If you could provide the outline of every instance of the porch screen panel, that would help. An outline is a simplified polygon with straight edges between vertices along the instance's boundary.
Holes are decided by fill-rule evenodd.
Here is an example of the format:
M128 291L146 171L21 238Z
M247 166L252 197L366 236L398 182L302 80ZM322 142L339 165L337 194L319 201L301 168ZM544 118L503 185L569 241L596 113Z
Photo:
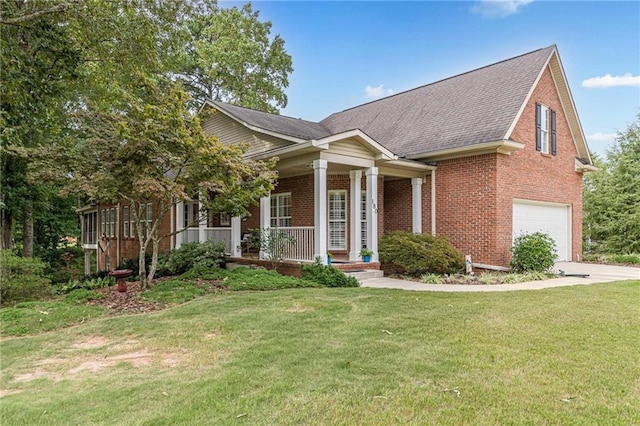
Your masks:
M329 191L328 202L329 206L328 219L329 220L328 229L329 234L328 239L328 248L331 250L346 250L346 223L347 219L346 196L346 191Z

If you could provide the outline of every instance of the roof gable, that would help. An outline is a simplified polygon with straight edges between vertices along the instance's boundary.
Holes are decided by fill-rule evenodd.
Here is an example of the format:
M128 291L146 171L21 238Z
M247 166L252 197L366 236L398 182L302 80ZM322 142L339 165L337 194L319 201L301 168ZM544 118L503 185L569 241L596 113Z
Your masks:
M460 153L493 143L509 141L510 135L544 70L550 68L580 157L591 163L587 145L555 45L553 45L452 77L333 114L318 123L294 118L266 113L219 102L207 103L250 129L298 143L321 140L357 129L369 138L368 142L379 145L399 158L430 158L442 152Z
M554 50L552 46L491 65L453 77L334 114L320 122L334 133L345 128L360 128L399 156L407 156L456 148L487 142L502 140L515 119L538 76Z

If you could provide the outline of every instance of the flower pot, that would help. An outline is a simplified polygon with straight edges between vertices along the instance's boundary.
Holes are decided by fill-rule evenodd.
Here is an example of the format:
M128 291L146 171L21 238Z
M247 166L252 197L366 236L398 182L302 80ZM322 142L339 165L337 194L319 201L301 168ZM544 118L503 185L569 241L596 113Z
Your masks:
M332 260L331 258L327 258L327 265L331 265Z
M366 255L362 257L363 261L363 262L367 263L371 261L371 257L370 255Z

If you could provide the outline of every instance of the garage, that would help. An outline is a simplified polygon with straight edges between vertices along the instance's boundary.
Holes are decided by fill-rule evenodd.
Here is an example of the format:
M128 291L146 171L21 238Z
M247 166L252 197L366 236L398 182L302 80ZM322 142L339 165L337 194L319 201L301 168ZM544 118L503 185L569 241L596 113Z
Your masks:
M540 231L548 234L555 240L557 251L559 261L564 261L571 260L571 206L566 204L546 203L524 200L514 200L513 205L513 239L522 234L527 234Z

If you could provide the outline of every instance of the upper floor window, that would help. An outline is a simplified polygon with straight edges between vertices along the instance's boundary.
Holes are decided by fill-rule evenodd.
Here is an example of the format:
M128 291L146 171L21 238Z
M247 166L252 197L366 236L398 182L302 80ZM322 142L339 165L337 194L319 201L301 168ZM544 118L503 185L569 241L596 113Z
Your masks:
M557 150L556 135L556 111L553 110L544 105L537 103L536 106L536 150L546 154L549 154L556 155Z
M271 220L270 227L291 227L291 193L284 193L282 194L277 194L271 195Z

